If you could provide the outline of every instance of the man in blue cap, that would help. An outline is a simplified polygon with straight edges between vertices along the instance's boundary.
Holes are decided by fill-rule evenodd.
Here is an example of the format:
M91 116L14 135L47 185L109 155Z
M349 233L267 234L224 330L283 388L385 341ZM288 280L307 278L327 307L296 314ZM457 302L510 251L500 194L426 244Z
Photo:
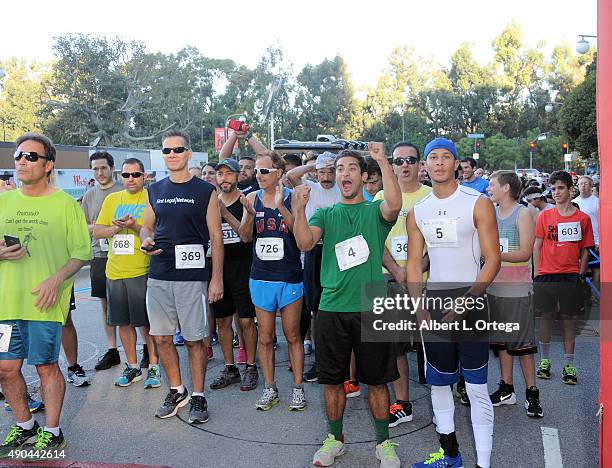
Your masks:
M427 243L430 266L425 302L416 312L427 361L426 378L431 387L432 406L441 447L423 462L412 464L413 468L428 468L435 467L458 468L463 466L455 431L454 418L454 402L450 385L457 383L460 373L464 376L468 395L471 402L471 413L478 467L489 468L492 448L493 422L493 409L487 388L488 350L489 344L487 327L483 330L475 324L488 324L487 302L483 295L499 271L501 261L495 210L491 201L474 189L460 185L454 176L460 164L454 142L443 138L436 138L427 145L424 152L427 170L432 180L432 192L416 204L407 219L408 245L407 276L408 288L413 298L422 295L422 252ZM481 255L485 260L481 266Z

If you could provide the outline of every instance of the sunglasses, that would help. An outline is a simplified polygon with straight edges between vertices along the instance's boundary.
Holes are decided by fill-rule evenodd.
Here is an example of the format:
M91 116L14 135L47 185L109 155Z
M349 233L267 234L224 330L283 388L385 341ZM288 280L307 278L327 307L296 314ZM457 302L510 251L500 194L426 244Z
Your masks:
M418 158L416 157L408 157L406 158L397 158L393 160L393 164L398 165L396 166L401 166L405 163L412 165L416 164L418 162Z
M127 179L130 177L135 178L139 178L144 174L141 172L131 172L133 173L123 172L125 173L121 173L122 178Z
M173 152L176 154L180 154L184 152L189 150L189 148L183 147L177 147L171 148L165 147L162 149L162 153L166 155L171 154L169 153Z
M255 168L255 172L256 174L267 175L272 172L274 172L278 171L278 168Z
M41 155L40 155L36 152L15 151L14 156L15 161L20 161L24 156L27 161L32 162L36 162L40 158L48 160L50 160L51 159L45 156Z

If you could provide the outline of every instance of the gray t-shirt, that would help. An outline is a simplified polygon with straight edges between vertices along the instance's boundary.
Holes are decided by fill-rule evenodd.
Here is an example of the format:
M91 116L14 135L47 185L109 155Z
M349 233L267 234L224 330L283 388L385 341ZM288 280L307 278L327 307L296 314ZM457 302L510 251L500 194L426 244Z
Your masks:
M116 182L113 186L107 189L101 189L99 185L96 185L87 191L83 197L81 204L81 206L85 214L88 225L95 224L104 200L109 194L120 191L124 189L124 187ZM92 248L94 257L103 258L107 257L107 248L103 251L99 240L92 237Z

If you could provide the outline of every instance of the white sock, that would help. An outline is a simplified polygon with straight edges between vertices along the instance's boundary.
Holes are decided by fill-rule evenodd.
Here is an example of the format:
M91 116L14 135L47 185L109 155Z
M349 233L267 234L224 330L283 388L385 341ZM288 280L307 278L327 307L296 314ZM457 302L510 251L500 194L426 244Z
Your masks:
M185 393L186 390L183 384L179 385L181 386L175 387L169 387L173 390L176 390L177 392L182 394Z
M132 368L138 369L139 368L137 363L128 363L128 365Z
M52 434L57 437L58 435L59 437L60 429L59 427L49 427L45 426L44 429L44 431L52 433Z
M204 393L202 392L192 392L192 397L195 396L199 396L204 397Z
M466 388L471 405L471 417L477 455L477 464L483 468L489 468L491 458L494 422L494 416L493 407L486 384L474 384L466 382Z
M542 359L549 359L550 347L550 342L541 342L540 340L539 344L540 352Z
M449 434L455 431L454 418L454 414L455 406L450 385L446 386L439 386L431 385L431 395L433 411L436 419L436 429L439 434Z
M574 362L574 356L573 352L572 354L565 353L564 355L566 363L566 365L568 364L573 366Z
M154 368L158 368L158 364L150 364L148 368L149 370Z
M26 430L31 430L34 426L35 421L33 417L31 417L31 419L25 422L17 422L17 425L23 429Z

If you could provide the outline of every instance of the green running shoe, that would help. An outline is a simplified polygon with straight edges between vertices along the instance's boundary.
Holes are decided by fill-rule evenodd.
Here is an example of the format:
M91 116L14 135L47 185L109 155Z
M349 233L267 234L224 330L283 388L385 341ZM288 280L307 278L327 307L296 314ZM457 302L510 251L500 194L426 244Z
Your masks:
M551 373L550 371L551 367L551 363L550 359L543 358L540 362L539 367L536 372L538 377L541 378L546 379L550 379L551 377Z
M569 364L568 364L563 368L562 375L563 383L565 384L572 385L576 385L577 383L577 376L576 369L573 365Z

